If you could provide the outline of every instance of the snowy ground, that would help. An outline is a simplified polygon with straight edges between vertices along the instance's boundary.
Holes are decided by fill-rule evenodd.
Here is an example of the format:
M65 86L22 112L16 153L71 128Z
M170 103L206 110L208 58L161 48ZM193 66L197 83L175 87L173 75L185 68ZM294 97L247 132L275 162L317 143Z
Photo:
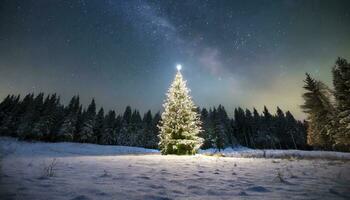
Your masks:
M57 143L53 144L18 142L13 139L5 138L0 138L0 147L2 154L0 184L0 199L73 199L77 200L94 199L288 199L350 199L350 161L345 159L350 154L341 154L342 160L306 159L281 159L247 158L237 157L233 150L226 150L225 156L235 156L233 157L224 157L200 155L192 156L162 156L156 151L139 148L104 146L87 144ZM48 176L50 165L54 160L56 164L52 167L53 176ZM251 151L248 149L241 149L236 151ZM202 153L211 154L210 150ZM323 154L316 151L317 156ZM290 154L295 156L295 152Z

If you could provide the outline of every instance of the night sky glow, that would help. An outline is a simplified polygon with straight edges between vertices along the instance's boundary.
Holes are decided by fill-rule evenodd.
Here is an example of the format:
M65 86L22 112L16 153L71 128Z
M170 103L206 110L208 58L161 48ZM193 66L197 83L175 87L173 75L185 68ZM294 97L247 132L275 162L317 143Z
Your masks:
M176 65L182 64L182 73L187 82L196 105L207 107L223 104L231 115L235 106L261 109L265 104L273 113L278 105L284 110L290 110L299 119L305 118L300 109L304 73L309 72L315 77L331 85L331 67L338 56L350 59L350 1L327 0L323 1L306 0L296 1L287 0L279 1L260 0L236 1L217 1L195 0L188 1L92 0L69 1L51 0L1 0L0 5L0 98L2 99L8 94L24 94L32 92L58 93L65 104L74 94L79 94L85 106L94 96L98 105L121 112L127 104L142 111L149 109L156 111L160 110L167 90L176 72Z

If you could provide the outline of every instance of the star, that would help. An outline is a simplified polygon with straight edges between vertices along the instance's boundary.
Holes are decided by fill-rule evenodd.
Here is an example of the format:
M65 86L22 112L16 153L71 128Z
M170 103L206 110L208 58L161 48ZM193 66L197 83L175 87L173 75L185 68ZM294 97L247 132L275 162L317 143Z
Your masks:
M182 68L182 65L181 64L177 64L176 67L179 72Z

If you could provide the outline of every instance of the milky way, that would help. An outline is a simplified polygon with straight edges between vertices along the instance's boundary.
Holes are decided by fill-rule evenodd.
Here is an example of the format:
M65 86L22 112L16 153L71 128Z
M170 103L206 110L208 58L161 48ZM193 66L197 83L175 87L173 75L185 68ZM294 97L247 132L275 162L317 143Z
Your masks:
M250 108L255 107L259 109L266 104L273 113L276 106L289 110L298 118L304 117L300 109L304 73L309 72L315 77L331 85L331 68L338 55L350 59L350 1L230 1L105 1L101 0L89 1L46 1L42 0L28 1L4 0L0 4L0 98L5 97L8 93L23 94L30 92L57 93L61 95L62 101L66 103L72 95L79 94L86 105L94 96L98 104L108 109L115 109L121 113L126 105L130 105L143 111L147 109L160 110L166 91L174 76L177 64L182 64L184 77L188 82L193 98L197 105L208 107L223 104L231 115L233 107L240 106Z

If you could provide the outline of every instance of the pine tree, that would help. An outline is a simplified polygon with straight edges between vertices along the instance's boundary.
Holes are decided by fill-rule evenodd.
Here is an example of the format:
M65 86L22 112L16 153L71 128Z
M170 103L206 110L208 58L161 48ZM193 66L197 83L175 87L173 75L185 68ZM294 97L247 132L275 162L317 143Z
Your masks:
M68 106L68 108L66 108L64 120L58 131L57 138L55 138L59 141L72 141L74 138L74 136L77 132L77 127L78 115L80 108L79 96L73 96Z
M39 93L33 100L33 95L30 100L26 106L25 111L21 117L17 131L18 134L21 139L31 139L38 140L42 137L42 133L37 131L33 132L33 127L35 123L39 120L41 113L43 109L43 101L44 95L43 93Z
M334 97L335 95L337 114L336 118L336 123L338 127L335 134L335 138L336 148L343 150L350 151L350 64L345 59L339 58L338 59L332 71L333 73Z
M159 139L158 134L160 131L158 125L159 124L161 119L161 115L160 112L157 112L154 116L152 122L152 128L153 136L154 140L153 138L154 143L152 144L152 148L159 148L159 141L160 137Z
M159 138L160 136L160 142L159 144L162 154L195 154L200 147L202 143L202 139L198 136L201 131L200 125L201 125L200 119L195 106L189 94L189 90L186 86L186 80L185 82L179 69L174 80L167 94L167 99L163 105L165 110L162 114L161 120L159 125L160 131Z
M274 118L274 132L274 136L278 139L276 139L279 149L286 149L288 145L289 137L286 137L286 121L284 112L277 106L276 116Z
M94 132L95 143L102 144L103 144L101 140L104 129L104 110L103 108L99 108L101 109L99 110L97 116L96 114L96 118L93 130Z
M245 126L246 134L248 142L248 147L255 147L254 141L253 138L253 124L254 122L252 114L250 110L248 109L246 109L245 112Z
M251 125L252 127L252 138L254 139L252 139L254 147L254 148L258 148L259 147L258 138L260 134L261 122L261 117L257 110L255 109L257 108L253 108L253 116Z
M201 112L201 118L203 131L200 133L200 137L203 138L203 144L201 148L203 149L207 149L213 147L212 144L212 135L210 129L210 122L209 111L208 113L207 109L203 108Z
M286 138L288 138L289 143L287 146L287 148L291 148L298 149L298 147L304 147L306 143L305 131L303 126L302 123L297 121L291 113L292 112L288 111L285 114L285 119L286 123L285 128L286 134Z
M224 133L223 141L224 143L224 147L228 146L226 145L230 145L232 146L236 145L236 140L233 134L232 133L232 128L230 125L230 120L224 107L225 106L219 105L217 109L217 114L218 120L221 124L223 133Z
M147 148L156 148L157 146L157 132L154 132L153 125L153 119L151 111L150 110L145 113L145 114L142 121L142 133L140 136L139 141L141 146Z
M132 139L130 133L130 129L132 114L132 110L130 106L127 106L122 117L120 126L118 134L118 145L132 146L131 145L131 141Z
M211 118L212 120L213 127L213 131L212 138L213 146L220 151L224 149L226 145L226 137L224 124L222 122L220 118L219 113L215 107L214 107Z
M120 141L123 123L123 117L120 115L118 115L115 120L115 139L114 144L121 145L121 142Z
M54 130L57 121L56 121L60 111L59 104L59 100L55 94L52 95L48 95L45 100L43 106L42 110L40 114L39 119L34 125L33 130L33 134L36 135L41 135L41 139L45 141L50 141L52 138L52 134Z
M247 135L246 137L245 123L246 119L245 118L245 114L244 110L240 107L236 108L235 107L234 114L234 125L236 137L239 143L243 145L248 146Z
M96 141L96 139L94 136L94 129L96 117L96 105L94 99L92 99L92 101L88 107L88 108L84 114L83 115L83 123L81 129L80 136L80 140L81 142L85 142L92 143Z
M139 112L140 111L134 110L131 117L131 123L129 124L128 133L130 135L130 139L131 143L130 146L141 146L143 145L141 140L142 140L141 138L143 134L142 129L142 119Z
M271 148L276 149L279 142L278 139L274 133L275 132L274 128L275 129L273 121L273 117L271 113L269 111L266 106L264 106L263 115L263 117L264 125L262 130L264 131L266 139L265 146Z
M77 121L75 127L75 133L73 135L73 141L78 142L82 141L81 140L80 137L81 137L80 133L81 133L84 122L85 112L87 111L83 110L83 108L81 104L80 103L79 108L77 114Z
M0 135L15 136L15 132L17 123L17 116L18 112L20 109L20 96L8 95L0 104Z
M303 96L305 102L302 108L304 112L308 114L308 133L307 140L308 144L317 148L327 149L331 149L333 144L334 130L333 124L331 123L335 116L333 106L330 101L330 90L322 82L314 80L308 73L306 76L304 88L306 91Z
M105 118L103 126L103 130L100 141L101 144L106 144L111 145L116 143L116 131L115 127L116 123L116 116L115 111L109 111Z

